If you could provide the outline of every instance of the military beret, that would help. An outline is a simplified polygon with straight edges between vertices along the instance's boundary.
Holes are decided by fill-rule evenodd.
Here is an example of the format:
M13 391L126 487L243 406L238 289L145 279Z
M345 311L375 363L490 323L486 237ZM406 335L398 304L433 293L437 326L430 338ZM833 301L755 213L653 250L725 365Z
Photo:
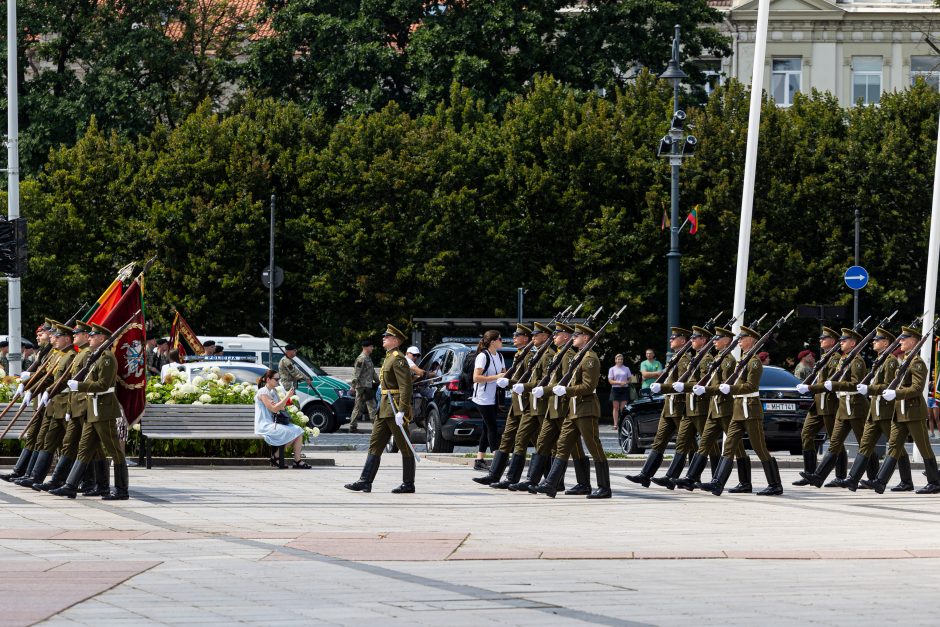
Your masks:
M387 336L392 336L397 338L403 342L407 339L405 334L400 330L391 324L388 323L386 331L382 334L384 338Z
M701 337L710 338L712 335L712 333L706 329L702 327L696 326L692 326L692 332L691 337Z
M714 329L715 335L723 337L733 338L734 336L732 331L723 327L717 326Z
M818 339L830 338L836 340L840 339L840 334L832 328L824 326L820 335Z
M798 360L801 360L810 355L815 355L809 350L805 349L805 350L799 352L798 357L797 355Z
M57 336L73 336L73 330L69 327L65 325L56 323L54 327L55 330L54 335Z
M852 329L850 328L841 328L842 333L839 339L842 340L846 340L851 339L856 341L860 341L863 339L862 336Z
M369 347L374 345L373 341L370 339L364 339L366 340L362 340L361 345L363 347Z
M87 323L83 321L77 321L73 330L74 333L86 333L91 330L91 326Z
M514 331L513 336L523 335L528 336L532 336L532 331L529 327L519 322L516 326L515 333Z
M547 326L537 321L533 323L533 325L535 334L542 333L551 333L551 329Z
M741 325L739 333L739 337L751 337L758 340L761 336L758 332L746 326Z
M570 334L574 332L574 329L570 326L564 323L560 322L555 322L555 333L568 333Z
M91 326L91 330L89 332L90 335L103 335L108 336L112 335L112 331L107 328L103 326L98 324L93 323L89 326Z
M575 324L575 333L578 333L591 336L595 335L595 331L589 327L585 325L579 324Z
M671 338L680 337L684 337L688 338L691 334L691 331L681 327L671 327Z
M900 336L897 336L901 339L909 337L913 337L918 340L922 339L922 334L920 330L910 327L906 326L902 326L901 330L902 332Z
M873 339L876 340L887 340L889 343L894 341L896 338L891 332L887 330L882 327L876 327L876 333Z
M288 344L284 346L284 350L286 351L297 350L297 346L292 344Z

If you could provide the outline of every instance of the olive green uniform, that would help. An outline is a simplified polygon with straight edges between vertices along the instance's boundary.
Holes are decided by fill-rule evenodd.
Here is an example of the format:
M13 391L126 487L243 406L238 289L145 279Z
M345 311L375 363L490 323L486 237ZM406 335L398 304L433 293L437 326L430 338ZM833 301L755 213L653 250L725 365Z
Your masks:
M754 451L762 462L771 461L771 456L767 448L763 428L763 411L759 396L759 385L762 373L762 365L757 357L753 356L747 361L737 382L731 385L730 395L733 400L733 412L722 454L724 458L732 459L746 434Z
M376 402L374 398L374 386L375 380L374 367L370 355L362 352L354 362L354 370L353 385L355 389L356 396L350 420L350 429L356 429L359 416L364 413L370 421L374 420L376 412Z
M43 442L42 450L52 453L59 449L64 439L66 428L65 418L69 407L69 390L66 386L50 396L47 403L44 420L47 424ZM71 364L76 354L70 345L65 351L60 351L60 355L55 365L50 379L53 383L60 380L69 372Z
M24 447L33 450L37 450L41 449L44 441L45 431L45 420L44 418L39 421L31 420L31 423L24 430L21 435ZM38 386L37 382L44 378L49 371L55 367L55 364L60 355L59 351L52 349L48 353L46 358L42 364L37 368L36 372L31 374L29 381ZM34 412L39 410L39 400L41 396L41 392L33 395L32 401Z
M686 371L689 367L691 362L691 351L686 351L680 358L676 366L669 374L662 386L664 393L664 403L656 434L651 449L661 455L666 449L669 442L677 432L681 424L685 409L685 395L673 391L672 386Z
M87 413L87 394L80 392L72 392L67 388L65 389L70 392L67 397L68 406L65 433L62 445L61 455L72 460L76 459L81 436ZM91 354L87 343L79 348L79 352L72 360L69 371L69 378L74 379L76 375L86 364Z
M566 460L575 448L575 443L582 438L593 459L607 459L599 438L598 423L600 416L600 405L596 392L596 388L600 374L600 361L594 350L589 350L576 368L566 389L566 397L569 410L562 426L558 441L556 457Z
M549 345L537 363L532 365L532 373L528 380L523 382L524 391L529 397L529 410L522 418L515 438L514 453L524 455L529 446L537 443L543 421L548 411L550 399L545 396L539 399L530 394L547 372L551 362L557 352L556 348L548 339Z
M679 426L676 443L676 452L690 455L697 450L696 435L700 437L703 433L709 412L709 403L707 399L700 398L692 393L686 393L685 398L685 411ZM685 389L690 390L699 379L705 375L715 356L709 351L698 364L697 371L690 376ZM719 455L720 451L716 441L707 454Z
M698 399L708 403L708 412L704 427L699 439L698 454L703 455L712 455L714 451L720 454L720 444L721 434L728 432L732 417L734 403L732 397L720 393L718 385L731 376L737 364L737 360L729 353L723 359L721 364L705 387L705 393ZM742 459L748 457L742 441L733 452L735 458Z
M570 406L565 397L559 397L552 394L552 389L570 369L573 358L573 351L569 350L562 355L560 364L553 373L549 383L544 387L545 393L543 399L548 403L548 410L547 419L543 420L536 445L536 453L545 457L551 457L560 437L565 418L567 417ZM572 444L569 454L575 460L581 459L585 456L579 439Z
M887 401L881 395L896 375L899 365L897 358L890 354L881 366L875 373L868 387L868 395L870 399L870 408L866 420L863 434L859 444L859 453L868 457L875 455L875 448L882 434L888 439L890 438L892 422L894 417L896 401ZM907 456L906 449L903 457Z
M801 432L802 451L816 451L815 439L820 430L824 428L828 438L832 438L838 401L836 394L827 390L824 386L824 382L833 378L839 367L838 360L830 358L826 365L818 372L815 382L809 386L811 391L814 395L814 402L807 414Z
M513 451L517 433L520 423L529 412L529 395L524 392L520 394L510 391L510 405L508 409L505 423L498 448L502 452L508 454ZM521 366L515 370L513 377L508 379L508 389L517 383L522 382L520 378L528 368ZM518 349L513 360L527 359L531 361L535 358L535 351L530 350L527 355L523 355L523 349ZM503 390L497 389L496 395L502 394Z
M114 392L117 379L117 359L112 351L104 350L91 368L85 379L78 384L78 392L86 394L86 419L78 449L78 461L86 463L95 460L99 447L103 447L108 456L113 459L116 474L118 465L125 465L125 455L118 436L117 420L122 418L121 406Z
M867 373L867 368L862 358L857 355L849 365L847 355L843 355L839 361L837 371L846 368L845 373L839 381L831 381L832 391L836 393L836 397L838 402L835 421L829 445L829 452L837 455L845 452L844 442L850 431L855 435L856 440L860 443L869 409L867 398L857 393L857 386Z
M407 431L412 412L412 398L413 390L412 375L405 358L399 350L390 351L383 362L379 377L382 394L378 417L372 431L369 449L369 454L378 457L383 453L390 438L394 440L402 456L406 458L414 458L410 447L401 428L395 422L396 409L405 415L403 429ZM389 399L389 394L394 399L395 407L394 409Z
M928 376L928 370L922 358L918 355L912 360L911 365L897 389L894 418L888 445L889 453L896 460L906 453L904 446L909 435L925 460L936 459L929 440L927 426L927 406L923 394Z

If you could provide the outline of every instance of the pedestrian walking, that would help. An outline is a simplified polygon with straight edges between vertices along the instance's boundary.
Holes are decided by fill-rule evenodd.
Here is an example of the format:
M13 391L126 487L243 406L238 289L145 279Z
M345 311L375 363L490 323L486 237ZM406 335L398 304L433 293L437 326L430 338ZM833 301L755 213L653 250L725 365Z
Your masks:
M472 401L477 408L484 423L484 427L480 440L477 457L473 469L487 471L488 467L483 458L488 446L491 452L495 452L499 445L499 436L497 424L497 380L501 378L506 371L505 362L499 352L502 342L500 332L495 330L488 330L483 335L478 345L474 361Z

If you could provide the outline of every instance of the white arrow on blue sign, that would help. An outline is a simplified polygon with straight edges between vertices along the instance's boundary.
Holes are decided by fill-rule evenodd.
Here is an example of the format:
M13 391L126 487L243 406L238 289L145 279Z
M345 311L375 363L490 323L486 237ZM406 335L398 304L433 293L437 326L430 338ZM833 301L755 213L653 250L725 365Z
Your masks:
M845 272L844 279L847 286L851 289L856 290L864 288L867 284L869 280L868 272L861 266L852 266Z

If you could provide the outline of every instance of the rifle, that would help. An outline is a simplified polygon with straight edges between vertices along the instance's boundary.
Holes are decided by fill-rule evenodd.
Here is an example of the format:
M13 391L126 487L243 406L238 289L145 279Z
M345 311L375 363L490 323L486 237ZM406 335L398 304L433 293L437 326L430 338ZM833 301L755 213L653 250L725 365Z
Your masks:
M141 310L137 310L127 321L96 349L91 353L84 366L72 378L68 368L49 388L49 398L59 393L67 387L66 381L71 378L77 381L82 381L86 378L91 368L105 350L109 349L114 343L136 319ZM41 403L39 407L26 427L24 433L29 431L44 415L48 403ZM0 435L1 440L15 423L15 418Z
M621 309L611 315L605 323L601 326L590 340L579 350L577 355L573 358L568 371L558 382L558 386L567 386L573 376L575 371L587 354L593 347L601 337L608 326L617 320L626 308L626 304Z
M534 369L545 353L553 344L550 337L540 346L533 359L529 361L521 375L517 377L517 381L525 383L530 382L534 373ZM597 316L604 307L601 307L586 319L586 324L591 325ZM570 316L562 321L567 323L581 307L580 305L577 311L576 309Z
M895 310L891 315L882 320L844 357L844 364L833 376L831 380L835 381L839 381L843 380L849 369L853 360L870 342L875 335L877 327L882 327L889 323L898 312Z
M666 381L671 372L678 364L680 359L687 351L691 349L691 342L687 341L673 356L667 364L658 378L653 382L657 384L661 384ZM723 310L702 325L706 328L714 324L718 318L723 312Z
M51 342L40 348L39 352L34 362L24 372L28 372L32 374L36 371L46 356L51 351ZM68 326L73 326L78 316L87 306L87 302L86 300L65 324Z
M571 348L574 338L570 338L557 352L553 357L544 375L537 383L536 387L543 387L547 385L556 369L561 365L563 356ZM588 326L594 323L597 317L604 308L600 307L584 322ZM547 349L548 342L545 343Z
M717 336L712 335L707 342L699 351L693 359L685 372L676 382L686 383L690 377L697 369L700 363L709 352L717 339ZM727 327L731 326L738 318L742 316L744 312L731 318L724 326Z
M296 366L294 360L286 355L286 350L283 349L278 342L262 323L259 322L259 325L265 334L269 336L275 347L282 351L283 357L287 357L290 362ZM319 400L323 402L326 402L314 385L312 381L309 377L305 377L309 387ZM273 364L273 357L272 362Z
M727 347L720 352L712 362L705 374L696 384L698 386L704 386L708 381L720 367L723 360L728 355L737 347L739 341L739 337L734 337ZM753 328L760 324L767 314L765 313L759 318L747 325L749 328Z
M860 384L869 385L878 371L888 358L897 349L900 344L900 339L896 338L885 350L881 352L873 362L871 368L864 378L860 382ZM908 326L913 327L923 319L922 315L914 319Z
M785 323L795 312L795 308L781 318L756 341L752 347L741 359L733 372L724 383L730 385L735 384L738 380L746 367L748 361L756 355L766 343L774 332Z
M534 345L534 340L531 339L520 351L509 370L503 376L507 379L513 379L517 371L522 368L526 357ZM556 314L548 324L550 326L559 320L566 321L575 315L583 306L583 302L573 311L569 315L570 305L564 310ZM542 353L542 348L539 347L539 357ZM528 374L527 370L523 377ZM543 345L548 344L546 341Z
M840 347L837 341L826 353L821 356L814 366L812 370L801 382L802 385L810 385L819 373L828 363L838 350ZM853 331L856 331L861 328L867 323L871 316L869 315L865 320L857 324L853 327Z
M919 356L919 352L921 348L934 332L940 322L940 318L934 320L934 322L929 331L922 336L922 337L909 353L903 364L900 366L894 379L886 389L896 390L907 374L915 358Z

